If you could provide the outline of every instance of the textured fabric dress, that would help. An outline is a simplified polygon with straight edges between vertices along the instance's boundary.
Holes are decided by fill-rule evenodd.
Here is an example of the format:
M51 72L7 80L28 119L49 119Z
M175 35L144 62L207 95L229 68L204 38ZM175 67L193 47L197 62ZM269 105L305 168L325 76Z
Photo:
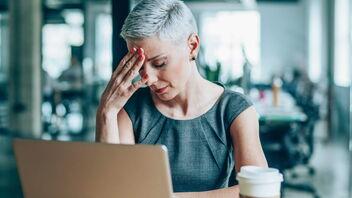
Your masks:
M229 178L234 167L233 148L229 128L233 120L242 112L253 104L245 96L236 92L226 89L214 105L204 114L191 120L178 120L167 117L157 110L153 102L149 88L141 88L133 94L124 107L132 122L136 143L145 144L161 144L166 145L168 152L174 192L191 192L211 190L228 187Z

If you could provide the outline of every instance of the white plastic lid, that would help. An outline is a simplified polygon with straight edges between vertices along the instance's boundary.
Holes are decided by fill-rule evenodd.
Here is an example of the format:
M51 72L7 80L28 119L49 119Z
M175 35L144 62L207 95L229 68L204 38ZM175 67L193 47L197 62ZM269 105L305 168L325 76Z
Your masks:
M258 197L271 197L280 195L281 182L283 181L283 177L277 169L252 166L244 166L240 168L240 173L238 173L236 178L239 182L240 194L247 196Z
M277 169L273 168L268 168L253 166L242 166L239 173L237 175L236 179L239 181L247 183L247 182L254 183L265 183L278 182L282 182L283 180L283 176Z

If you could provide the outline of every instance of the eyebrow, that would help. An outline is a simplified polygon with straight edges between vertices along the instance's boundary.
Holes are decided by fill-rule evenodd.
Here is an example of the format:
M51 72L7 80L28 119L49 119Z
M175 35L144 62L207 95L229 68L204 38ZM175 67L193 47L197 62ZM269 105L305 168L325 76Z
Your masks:
M148 61L150 61L164 55L165 54L160 54L158 55L153 57L147 60Z

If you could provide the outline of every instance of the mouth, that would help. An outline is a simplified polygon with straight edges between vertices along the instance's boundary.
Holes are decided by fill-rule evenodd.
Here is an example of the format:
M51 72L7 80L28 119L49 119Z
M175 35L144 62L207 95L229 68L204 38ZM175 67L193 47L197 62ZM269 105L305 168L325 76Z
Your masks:
M158 94L162 94L166 92L168 87L167 85L166 87L165 87L158 89L153 90Z

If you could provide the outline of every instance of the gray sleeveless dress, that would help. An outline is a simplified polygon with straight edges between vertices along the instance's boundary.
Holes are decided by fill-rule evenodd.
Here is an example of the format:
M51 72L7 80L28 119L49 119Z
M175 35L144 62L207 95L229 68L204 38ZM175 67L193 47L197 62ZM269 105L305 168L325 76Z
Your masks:
M253 104L243 95L226 89L213 107L204 114L196 118L188 120L177 120L166 117L157 110L152 100L149 88L141 88L131 97L124 107L132 122L136 143L145 144L163 144L168 148L168 152L172 178L174 192L191 192L212 190L221 188L228 187L229 179L234 166L233 149L229 128L233 120L242 112Z

